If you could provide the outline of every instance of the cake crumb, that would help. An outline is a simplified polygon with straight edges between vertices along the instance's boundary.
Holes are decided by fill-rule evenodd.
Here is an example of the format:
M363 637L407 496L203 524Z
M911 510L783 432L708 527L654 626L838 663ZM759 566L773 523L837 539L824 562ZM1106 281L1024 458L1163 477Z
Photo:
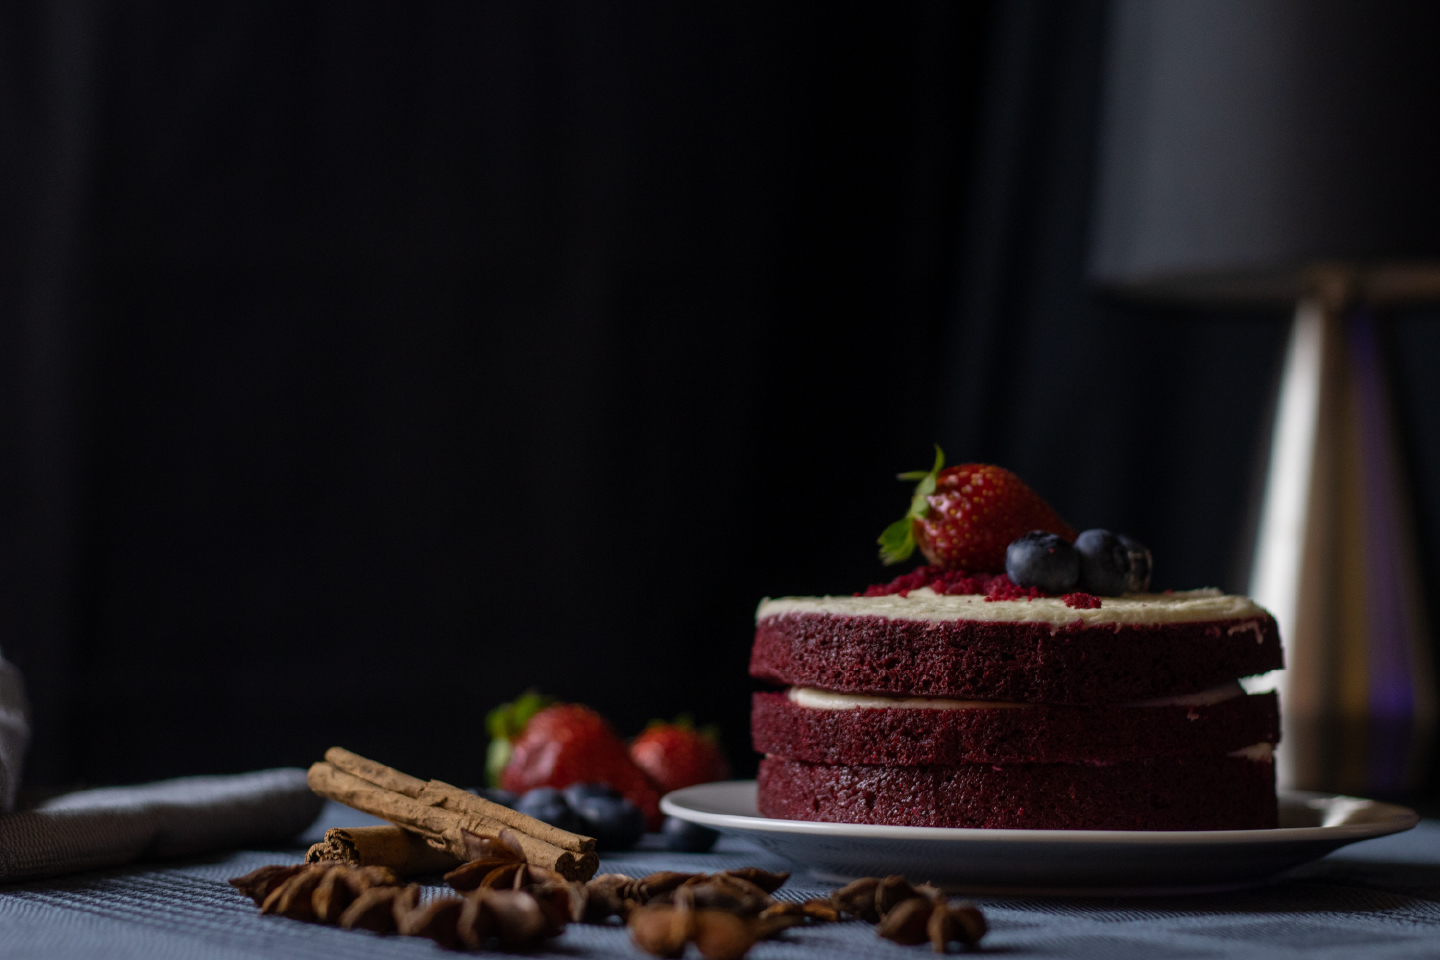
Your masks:
M1101 599L1094 595L1082 592L1076 592L1065 595L1061 598L1065 605L1074 609L1099 609L1102 605Z
M971 573L963 570L949 569L926 564L898 577L888 583L872 585L854 596L873 597L897 595L905 598L912 591L928 586L936 595L983 595L1004 599L1047 596L1033 588L1023 592L1003 574Z

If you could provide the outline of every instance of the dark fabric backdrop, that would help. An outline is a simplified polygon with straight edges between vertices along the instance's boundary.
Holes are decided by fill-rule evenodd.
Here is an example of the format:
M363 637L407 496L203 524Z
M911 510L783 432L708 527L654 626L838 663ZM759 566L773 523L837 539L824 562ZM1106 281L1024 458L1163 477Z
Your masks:
M336 742L422 775L471 784L481 775L486 710L530 685L601 708L624 733L683 710L720 723L739 770L749 770L747 653L753 607L763 595L850 591L885 578L872 540L907 503L893 473L927 464L938 439L954 462L980 458L1015 468L1078 526L1110 525L1151 541L1162 586L1243 585L1246 516L1283 336L1283 317L1168 314L1097 300L1083 277L1105 8L1098 0L980 4L250 3L88 2L5 6L0 37L0 647L27 672L38 726L32 783L105 782L308 762ZM1400 323L1408 420L1430 544L1438 542L1440 404L1425 367L1440 351L1433 320Z

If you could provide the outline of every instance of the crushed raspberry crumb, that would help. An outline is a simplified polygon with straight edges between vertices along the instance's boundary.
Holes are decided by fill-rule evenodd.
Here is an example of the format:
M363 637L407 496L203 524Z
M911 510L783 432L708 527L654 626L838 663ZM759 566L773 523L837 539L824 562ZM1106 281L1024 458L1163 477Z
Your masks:
M854 596L873 597L896 595L907 598L911 591L927 587L938 595L983 595L989 600L1031 599L1049 596L1036 588L1019 588L1003 574L970 573L963 570L946 569L935 566L922 566L886 584L872 585Z
M1008 577L1003 575L993 580L986 594L986 602L995 602L1009 600L1026 600L1042 598L1048 595L1036 587L1022 588L1014 584Z
M1076 609L1098 609L1103 605L1100 598L1089 593L1077 592L1064 595L1061 600L1069 607Z

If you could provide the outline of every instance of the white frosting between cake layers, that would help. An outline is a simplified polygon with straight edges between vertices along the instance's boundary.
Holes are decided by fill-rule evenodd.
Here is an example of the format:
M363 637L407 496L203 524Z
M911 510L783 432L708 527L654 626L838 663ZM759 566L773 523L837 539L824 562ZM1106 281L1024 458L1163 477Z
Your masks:
M896 697L842 693L809 687L795 686L787 689L787 699L801 707L820 710L879 709L951 710L976 709L1027 709L1042 705L1029 703L985 700L963 700L920 696ZM1246 694L1239 681L1231 681L1196 693L1145 700L1121 705L1127 707L1191 706L1208 706Z
M935 622L964 620L1048 624L1056 627L1078 623L1090 626L1144 624L1167 624L1233 620L1244 621L1230 626L1229 633L1252 629L1259 643L1265 642L1260 622L1268 613L1248 597L1222 594L1219 590L1207 589L1161 594L1139 594L1103 598L1099 609L1074 609L1058 598L989 601L982 595L937 595L927 587L910 592L909 596L857 597L838 596L766 598L756 611L756 622L771 617L799 614L815 614Z
M1176 706L1208 706L1240 696L1246 695L1245 688L1237 679L1191 694L1147 699L1124 704L1131 707Z
M841 693L808 687L792 687L787 690L787 699L799 706L811 709L834 711L856 709L960 710L967 709L1025 709L1034 705L1018 702L973 700L961 700L926 697L890 697Z
M1261 742L1226 754L1230 757L1243 758L1256 762L1273 762L1274 744L1267 742Z

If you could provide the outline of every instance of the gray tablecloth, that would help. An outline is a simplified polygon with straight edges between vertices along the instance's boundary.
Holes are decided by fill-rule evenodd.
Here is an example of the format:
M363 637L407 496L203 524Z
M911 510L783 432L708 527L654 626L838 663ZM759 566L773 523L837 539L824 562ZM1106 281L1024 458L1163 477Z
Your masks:
M1434 958L1440 955L1440 821L1426 820L1413 832L1352 846L1264 888L1229 893L1152 898L979 900L992 926L985 950L1011 958L1068 957L1101 960L1232 957ZM416 958L450 956L428 941L350 932L261 915L224 881L266 863L298 861L302 846L240 852L160 865L149 864L0 887L0 956L59 958ZM814 960L851 957L930 957L929 947L902 948L878 939L866 924L847 923L799 929L751 951L754 960ZM684 855L642 851L605 858L600 869L638 876L663 869L712 871L745 864L784 869L771 855L738 842L723 840L714 854ZM573 925L539 957L642 959L621 928ZM330 805L310 833L317 838L325 826L360 825L374 820ZM829 888L798 877L780 895L801 899Z

